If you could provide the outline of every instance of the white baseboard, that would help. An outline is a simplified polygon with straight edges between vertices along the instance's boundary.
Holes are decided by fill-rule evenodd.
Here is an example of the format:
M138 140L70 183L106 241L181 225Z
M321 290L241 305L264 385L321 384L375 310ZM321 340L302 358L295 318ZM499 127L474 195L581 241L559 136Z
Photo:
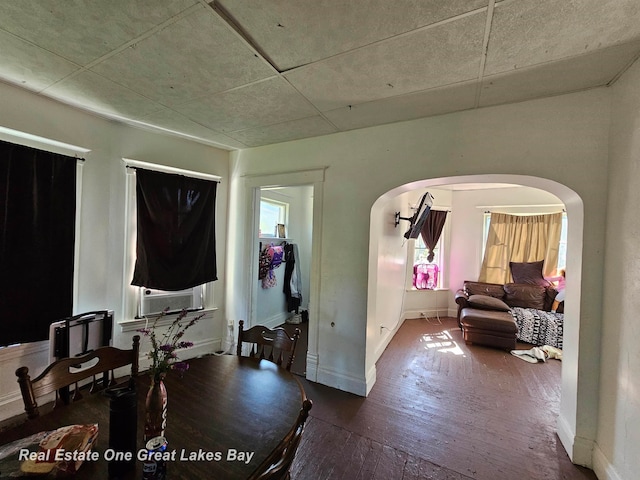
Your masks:
M590 468L593 468L593 459L594 441L581 437L575 435L569 424L564 417L560 415L557 422L557 434L572 463Z
M318 382L317 377L318 377L317 373L318 369L318 358L317 354L312 354L307 351L306 364L306 376L307 380L314 382Z
M613 465L612 465L596 443L593 452L593 470L599 480L623 480L621 476L617 472Z
M367 393L367 383L365 379L345 374L331 369L319 367L317 370L317 382L328 386L364 397Z
M450 316L448 308L440 308L436 309L410 310L403 312L402 319L407 319L429 318L438 317L443 317Z

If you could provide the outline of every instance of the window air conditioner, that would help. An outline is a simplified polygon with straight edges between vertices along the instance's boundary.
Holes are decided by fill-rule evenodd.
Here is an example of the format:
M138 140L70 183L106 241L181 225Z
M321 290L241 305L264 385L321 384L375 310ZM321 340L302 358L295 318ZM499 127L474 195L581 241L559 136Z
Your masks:
M142 287L140 288L139 303L139 316L142 317L147 315L158 314L167 308L169 312L180 311L184 309L200 309L204 307L204 285L200 285L192 288L178 291L166 291L150 289Z

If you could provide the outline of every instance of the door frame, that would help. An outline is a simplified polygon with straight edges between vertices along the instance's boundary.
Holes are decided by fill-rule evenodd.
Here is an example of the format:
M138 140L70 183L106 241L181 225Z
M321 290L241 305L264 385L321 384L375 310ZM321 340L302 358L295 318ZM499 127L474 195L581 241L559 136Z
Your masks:
M296 171L264 175L251 175L245 176L245 199L247 207L246 220L245 257L250 264L247 289L249 307L248 312L248 326L256 324L258 282L259 254L258 247L260 196L260 189L268 187L284 187L311 186L313 190L313 207L311 263L310 280L310 290L308 307L309 313L309 332L307 358L306 378L312 381L317 381L318 359L318 346L319 308L321 268L321 253L323 202L323 187L326 168Z

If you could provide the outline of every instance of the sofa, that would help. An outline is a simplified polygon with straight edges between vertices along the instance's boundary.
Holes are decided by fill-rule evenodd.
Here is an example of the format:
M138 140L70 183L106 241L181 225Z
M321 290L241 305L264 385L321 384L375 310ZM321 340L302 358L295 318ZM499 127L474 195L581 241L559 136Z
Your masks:
M457 315L458 323L463 332L465 343L482 345L501 349L514 350L518 339L518 325L512 311L515 307L537 311L550 311L557 291L551 286L513 283L505 284L498 284L469 281L465 281L463 287L456 292L455 301L458 306L458 311Z

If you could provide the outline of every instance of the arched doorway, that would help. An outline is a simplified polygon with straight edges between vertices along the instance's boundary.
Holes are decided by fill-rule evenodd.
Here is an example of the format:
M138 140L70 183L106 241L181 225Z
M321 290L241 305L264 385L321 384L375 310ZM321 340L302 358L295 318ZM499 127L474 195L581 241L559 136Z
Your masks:
M570 458L576 463L585 464L590 461L590 453L587 446L580 444L576 434L578 411L577 391L580 319L580 301L581 289L584 212L582 199L572 190L552 180L536 177L516 175L495 175L491 174L420 180L399 186L380 196L371 209L367 319L366 372L375 371L375 363L384 349L375 335L382 321L381 314L382 301L389 305L389 299L379 295L380 290L388 281L388 275L381 275L379 268L379 257L387 255L383 232L388 228L390 212L396 209L393 199L410 190L434 188L441 186L472 183L481 184L492 184L496 183L526 186L546 191L556 196L564 206L568 221L567 246L567 284L565 305L564 352L562 368L561 402L557 428L557 433ZM455 219L455 207L451 213ZM368 377L375 379L375 374Z

